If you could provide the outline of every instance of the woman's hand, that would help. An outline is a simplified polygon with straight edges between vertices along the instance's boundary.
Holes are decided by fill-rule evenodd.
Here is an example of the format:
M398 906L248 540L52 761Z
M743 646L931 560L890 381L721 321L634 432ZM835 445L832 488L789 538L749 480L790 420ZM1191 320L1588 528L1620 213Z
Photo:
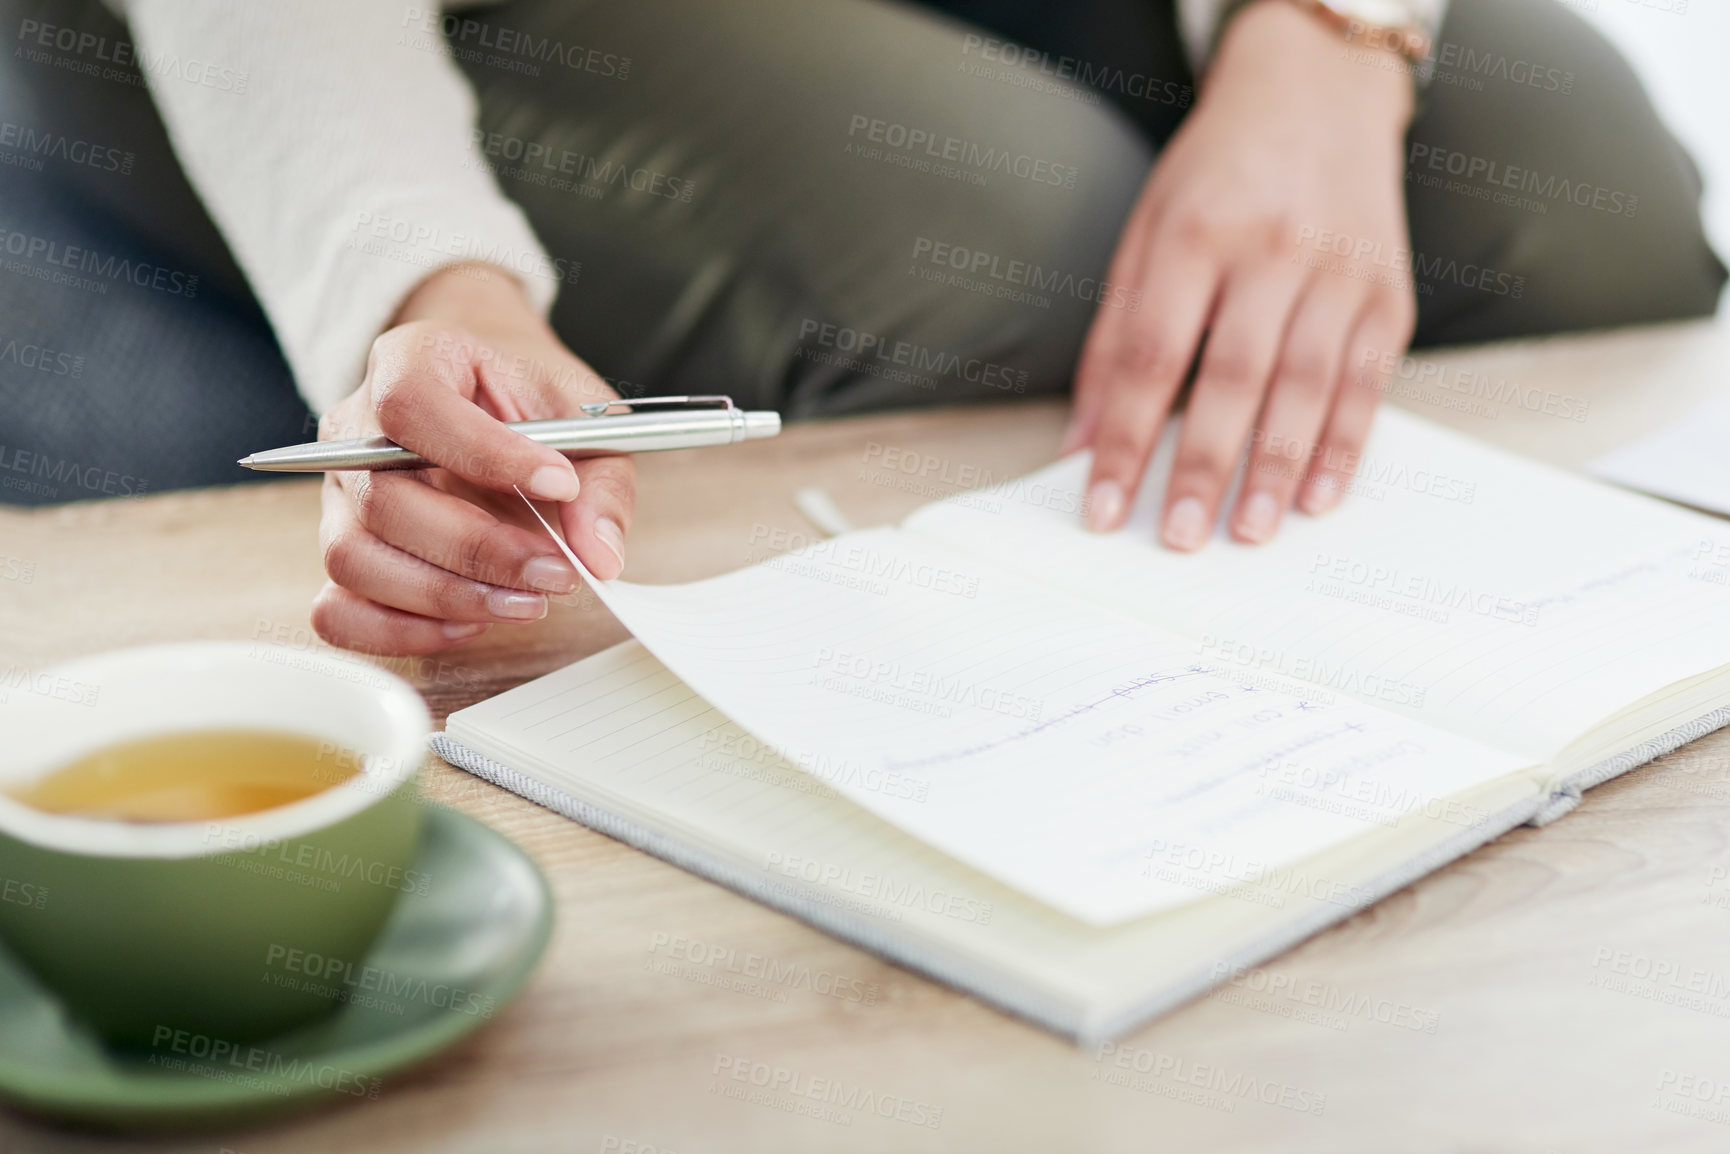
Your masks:
M634 467L629 457L594 458L577 463L502 426L506 422L578 415L579 404L614 397L601 378L563 347L509 275L488 266L466 265L435 272L405 303L394 326L376 340L361 387L324 416L319 439L342 439L383 434L443 467L411 471L330 473L324 483L321 540L329 581L313 603L312 623L319 635L337 646L376 653L424 655L470 639L495 622L535 621L547 613L547 595L572 592L581 578L533 520L512 486L535 498L560 503L559 522L566 539L591 572L606 580L620 574L634 497Z
M1415 317L1403 193L1403 139L1413 100L1411 75L1392 52L1353 50L1321 22L1282 0L1261 0L1242 11L1227 29L1198 104L1158 162L1119 241L1108 279L1142 293L1138 310L1102 308L1093 322L1077 372L1076 401L1064 451L1094 447L1087 520L1094 530L1114 530L1124 522L1163 422L1200 349L1200 361L1165 500L1160 537L1173 549L1194 550L1206 542L1253 426L1253 450L1229 528L1235 538L1257 544L1271 538L1292 501L1314 515L1334 505L1354 470L1384 381L1371 369L1386 354L1404 351Z

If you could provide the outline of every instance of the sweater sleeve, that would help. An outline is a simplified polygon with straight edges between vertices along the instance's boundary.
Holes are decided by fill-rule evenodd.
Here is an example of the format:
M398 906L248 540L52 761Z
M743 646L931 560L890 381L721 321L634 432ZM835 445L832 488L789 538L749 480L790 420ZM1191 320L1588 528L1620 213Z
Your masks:
M521 210L501 193L475 144L476 99L443 44L436 1L419 8L393 0L294 0L285 4L222 0L109 0L128 20L142 70L181 163L263 305L305 398L320 413L359 386L370 346L414 287L439 267L478 261L501 266L517 276L543 314L578 266L546 256Z
M1244 0L1177 0L1179 29L1189 61L1198 77L1202 74L1211 55L1223 20L1243 5ZM1433 37L1439 33L1448 0L1401 0L1415 22Z

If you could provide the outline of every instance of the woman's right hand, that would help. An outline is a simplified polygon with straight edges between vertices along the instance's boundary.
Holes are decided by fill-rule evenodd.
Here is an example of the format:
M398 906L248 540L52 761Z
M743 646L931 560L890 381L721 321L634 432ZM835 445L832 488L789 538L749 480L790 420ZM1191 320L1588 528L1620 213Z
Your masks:
M324 481L321 547L329 580L312 605L312 624L321 637L339 647L381 654L418 656L470 640L496 622L531 622L547 614L547 595L574 591L581 578L532 518L513 488L559 506L559 529L585 566L602 580L619 576L634 500L634 466L630 457L602 457L575 462L504 427L502 423L578 415L580 404L616 397L599 376L564 347L509 275L489 266L465 265L434 272L406 301L394 326L375 341L362 386L321 418L320 440L386 435L441 467L409 471L329 473Z

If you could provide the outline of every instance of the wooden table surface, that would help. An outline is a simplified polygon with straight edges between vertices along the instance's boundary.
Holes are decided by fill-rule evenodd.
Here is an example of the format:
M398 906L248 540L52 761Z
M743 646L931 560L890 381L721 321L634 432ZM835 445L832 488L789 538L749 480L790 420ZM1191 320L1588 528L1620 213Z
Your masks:
M1157 1093L1105 1083L1097 1057L437 762L425 783L431 798L481 817L525 846L549 876L559 904L554 943L523 997L489 1026L426 1066L393 1080L379 1099L266 1128L176 1140L125 1141L70 1133L0 1114L0 1154L119 1150L307 1154L781 1151L1634 1151L1730 1149L1730 733L1718 733L1598 789L1560 824L1511 834L1120 1042L1171 1063L1305 1089L1322 1107L1309 1114L1247 1098L1196 1102L1175 1077L1156 1080ZM319 586L316 483L294 481L0 514L0 674L111 647L193 638L265 639L313 648L307 603ZM776 442L645 458L628 578L672 582L723 572L815 532L790 502L795 488L820 485L858 526L882 523L980 473L1007 478L1050 459L1063 423L1059 405L1036 403L799 426ZM1623 442L1713 391L1726 391L1724 328L1691 327L1440 356L1453 384L1395 388L1397 404L1566 465ZM439 716L613 643L625 634L590 598L573 596L537 626L505 627L441 658L386 662L422 687ZM941 1108L936 1129L864 1114L843 1125L711 1093L719 1056L763 1062ZM704 966L651 970L656 935L676 935L877 985L881 997L868 1007L797 989L774 1001L708 983ZM1459 369L1588 402L1581 422L1521 401L1460 405Z

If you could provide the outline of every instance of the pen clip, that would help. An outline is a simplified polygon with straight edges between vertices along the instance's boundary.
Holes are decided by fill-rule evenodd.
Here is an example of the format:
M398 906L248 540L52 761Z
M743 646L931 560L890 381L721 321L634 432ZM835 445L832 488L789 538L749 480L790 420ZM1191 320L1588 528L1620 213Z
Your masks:
M580 406L582 412L589 416L601 416L612 410L635 412L645 408L668 409L696 409L715 408L731 410L735 407L731 397L720 395L679 396L632 399L619 399L601 402L586 403Z

